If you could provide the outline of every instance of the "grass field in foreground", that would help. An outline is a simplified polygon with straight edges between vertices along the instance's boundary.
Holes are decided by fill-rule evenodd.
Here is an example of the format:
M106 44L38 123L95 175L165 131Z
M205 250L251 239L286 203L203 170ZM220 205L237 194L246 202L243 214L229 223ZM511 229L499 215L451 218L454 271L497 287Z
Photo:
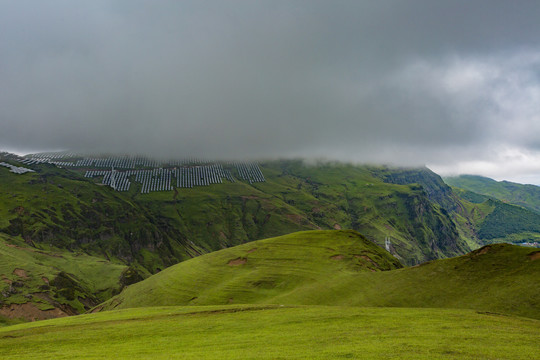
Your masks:
M469 310L394 308L313 307L245 306L234 306L141 308L92 314L16 325L0 329L0 353L3 359L28 359L43 358L66 359L100 359L113 357L117 359L338 359L347 358L392 359L534 359L540 349L538 342L540 320L479 313Z

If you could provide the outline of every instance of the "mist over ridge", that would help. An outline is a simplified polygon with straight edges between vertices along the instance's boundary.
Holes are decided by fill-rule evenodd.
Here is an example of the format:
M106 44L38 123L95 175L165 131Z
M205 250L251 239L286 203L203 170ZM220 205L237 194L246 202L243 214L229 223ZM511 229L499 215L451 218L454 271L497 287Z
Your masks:
M142 2L108 1L72 4L57 1L8 3L0 16L0 97L1 117L0 148L32 152L65 149L87 152L142 153L161 158L176 156L235 159L294 157L415 166L424 164L441 174L476 173L495 178L540 184L540 78L540 27L537 21L540 6L529 2L509 3L498 1L435 3L428 1L388 1L374 3L344 1L338 5L323 1L201 2L162 1L153 5Z

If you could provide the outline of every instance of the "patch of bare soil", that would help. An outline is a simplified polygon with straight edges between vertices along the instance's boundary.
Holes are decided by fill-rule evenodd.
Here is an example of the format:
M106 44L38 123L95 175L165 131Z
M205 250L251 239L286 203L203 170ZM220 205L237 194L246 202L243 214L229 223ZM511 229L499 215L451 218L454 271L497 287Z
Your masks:
M287 218L297 224L301 224L303 220L303 217L301 215L297 214L288 214L284 216L288 217Z
M81 302L84 306L86 310L90 309L97 305L95 302L90 299L86 298L78 297L79 302Z
M335 255L331 257L331 259L336 260L342 260L344 259L344 255L338 254L340 255Z
M100 312L103 308L103 306L100 306L96 307L90 310L89 313L95 313Z
M241 196L241 198L245 200L248 199L259 199L259 197L257 196L252 195L248 196Z
M42 277L42 281L48 285L49 283L49 279L46 277Z
M379 267L378 263L373 260L369 257L365 255L354 255L355 258L360 258L365 260L369 262L375 266L376 268L380 268Z
M251 253L257 250L257 248L253 248L249 250L248 249L247 253Z
M16 268L16 269L13 270L12 274L13 274L19 277L26 279L28 279L28 276L25 270Z
M11 285L12 284L12 280L8 279L5 275L2 275L2 281L6 283Z
M473 253L474 257L475 256L483 255L487 253L491 250L491 246L487 245L489 246L484 246L484 247L474 252Z
M68 314L61 310L57 308L49 310L41 310L35 305L31 303L26 303L24 304L11 304L0 308L0 315L10 318L23 318L29 321L32 321L49 319L68 316Z
M242 265L248 262L246 258L238 258L236 259L230 260L228 263L229 266L237 266Z
M540 251L535 251L529 254L528 253L528 257L531 259L529 260L536 260L540 259Z
M67 304L62 304L58 302L49 295L49 293L45 292L35 292L37 293L32 293L32 295L43 300L44 300L50 304L64 313L69 316L78 314L77 310L71 306Z
M333 225L333 228L336 230L341 230L342 228L340 224L336 223Z

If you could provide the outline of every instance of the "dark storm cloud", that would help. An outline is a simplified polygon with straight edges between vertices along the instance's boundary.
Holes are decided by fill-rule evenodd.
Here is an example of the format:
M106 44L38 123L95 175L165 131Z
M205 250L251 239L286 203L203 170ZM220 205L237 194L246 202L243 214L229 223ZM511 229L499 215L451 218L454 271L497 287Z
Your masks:
M298 155L358 161L378 161L410 164L427 163L442 167L466 163L503 161L513 150L533 160L540 149L539 112L540 74L540 5L529 1L425 1L96 1L33 1L1 2L0 21L0 146L9 148L97 150L121 152L143 152L165 156L250 157L292 156Z

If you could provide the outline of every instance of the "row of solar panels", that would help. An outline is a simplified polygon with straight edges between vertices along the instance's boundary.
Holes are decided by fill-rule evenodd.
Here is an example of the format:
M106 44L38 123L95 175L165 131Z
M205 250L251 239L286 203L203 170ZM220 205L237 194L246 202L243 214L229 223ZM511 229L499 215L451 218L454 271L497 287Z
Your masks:
M33 170L26 168L22 167L18 167L4 162L0 162L0 166L2 166L6 167L10 169L10 172L17 174L23 174L29 172L34 172Z
M157 191L167 191L172 190L172 177L176 178L176 186L180 188L192 188L195 186L207 186L222 183L224 178L231 182L236 182L229 169L224 169L220 163L210 165L169 169L158 168L150 170L130 170L126 171L108 170L90 170L85 172L85 177L89 178L103 176L102 183L112 187L118 191L128 191L131 185L129 177L135 176L134 180L142 185L141 189L141 193L147 193ZM265 181L264 177L258 165L253 163L238 163L237 170L243 179L251 183Z

